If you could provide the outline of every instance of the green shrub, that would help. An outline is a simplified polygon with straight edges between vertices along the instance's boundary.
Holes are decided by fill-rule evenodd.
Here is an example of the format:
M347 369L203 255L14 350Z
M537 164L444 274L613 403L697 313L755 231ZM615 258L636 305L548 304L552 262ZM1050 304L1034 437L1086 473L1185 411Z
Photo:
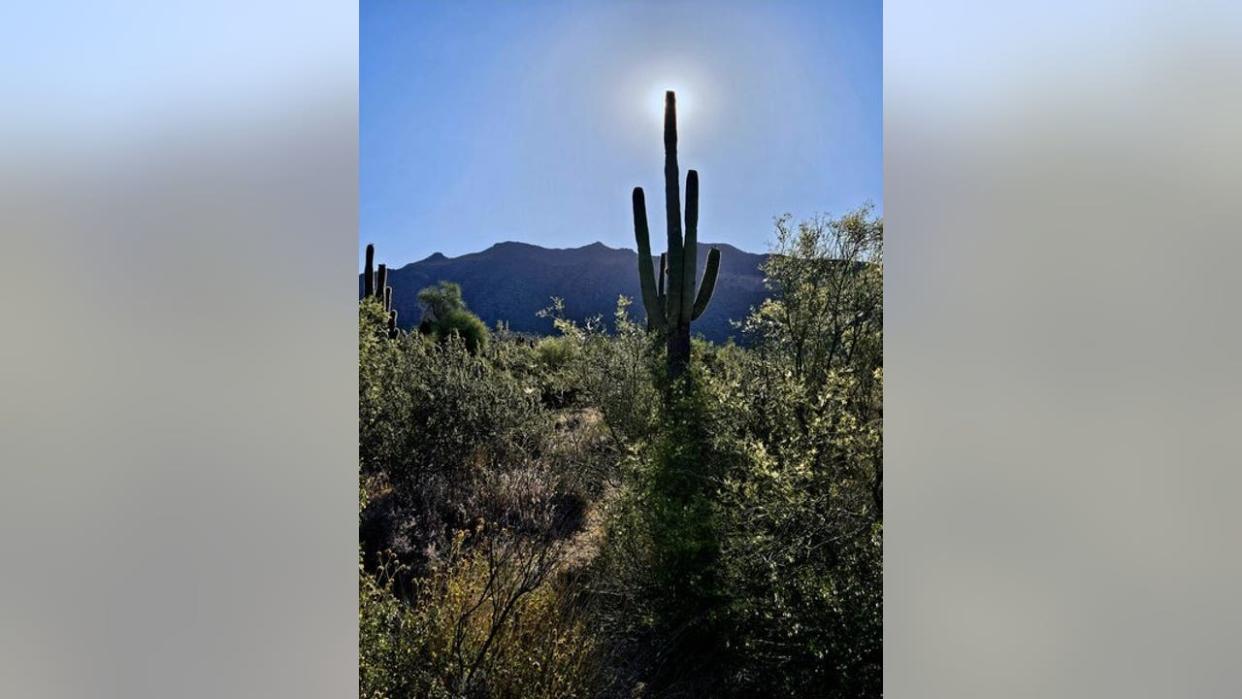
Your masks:
M450 312L433 326L435 335L439 340L444 340L454 336L460 337L469 352L476 353L487 344L490 336L488 329L481 319L464 309L459 309Z
M580 326L565 317L563 301L557 298L542 314L552 318L559 336L542 341L554 343L549 350L560 362L567 380L582 394L581 402L599 409L618 445L624 448L648 440L654 435L660 397L653 380L662 370L658 341L629 316L631 300L623 296L618 298L613 325L616 331L610 334L601 319L593 318Z
M420 334L429 335L442 342L454 337L460 338L470 353L477 353L488 343L490 334L485 324L467 308L464 302L460 286L454 283L441 281L435 286L425 288L419 292L418 297L424 309L423 318L419 325Z
M363 570L360 591L360 639L359 643L360 697L594 697L599 683L599 651L571 578L555 575L539 545L499 534L500 543L466 552L459 536L449 562L417 582L417 603L407 604L394 595L395 563L373 576Z
M567 337L546 337L539 340L535 346L536 356L544 369L552 371L560 371L568 369L572 360L578 356L578 346Z
M535 389L481 353L471 353L460 338L454 336L439 344L414 334L390 340L367 331L371 308L364 308L360 344L360 459L363 476L376 489L360 529L369 565L386 547L400 552L405 563L423 565L429 551L442 546L455 529L464 528L489 509L500 496L485 489L493 475L531 467L554 439L553 416L540 405Z

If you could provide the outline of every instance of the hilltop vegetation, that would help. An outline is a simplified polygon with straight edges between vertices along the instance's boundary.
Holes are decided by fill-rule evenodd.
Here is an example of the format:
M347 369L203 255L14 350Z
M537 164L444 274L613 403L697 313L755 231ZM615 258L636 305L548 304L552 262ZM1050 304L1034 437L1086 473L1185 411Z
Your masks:
M683 375L670 378L667 343L625 296L608 316L583 320L565 311L571 300L545 300L544 320L555 333L538 340L497 329L471 341L470 290L439 287L422 296L431 316L422 332L391 331L382 294L360 302L360 695L368 697L488 697L873 696L880 695L882 486L882 223L866 207L838 219L778 220L775 247L761 265L767 288L732 331L745 345L693 339Z

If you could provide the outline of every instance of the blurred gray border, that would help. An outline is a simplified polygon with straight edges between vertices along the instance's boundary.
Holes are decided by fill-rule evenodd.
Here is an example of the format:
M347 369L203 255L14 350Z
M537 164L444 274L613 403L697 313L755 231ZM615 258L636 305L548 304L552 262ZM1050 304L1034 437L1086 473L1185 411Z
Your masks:
M1238 492L1242 490L1237 424L1242 408L1242 338L1235 309L1242 292L1239 192L1242 187L1242 7L1235 3L919 3L897 0L885 4L886 326L885 691L889 697L1225 697L1242 695Z
M0 356L0 697L343 697L357 693L356 485L357 5L353 3L52 3L8 3L0 13L0 81L7 104L0 119L0 210L3 329Z

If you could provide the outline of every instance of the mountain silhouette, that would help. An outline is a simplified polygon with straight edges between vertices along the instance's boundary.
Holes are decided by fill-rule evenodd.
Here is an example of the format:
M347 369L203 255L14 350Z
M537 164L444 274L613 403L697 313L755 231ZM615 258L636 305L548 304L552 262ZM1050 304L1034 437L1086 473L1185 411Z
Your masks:
M422 315L417 292L442 280L460 284L465 302L490 328L504 320L512 331L544 335L554 333L551 319L538 317L538 311L550 306L552 297L564 298L566 316L579 322L597 315L610 325L619 295L632 298L631 314L637 321L646 317L641 301L635 250L610 248L599 242L577 248L555 249L519 242L501 242L483 251L452 258L436 253L424 259L388 271L388 285L393 289L393 306L398 312L398 325L407 329L417 325ZM718 343L730 337L741 339L730 321L742 319L767 296L760 267L767 255L747 253L728 244L698 244L698 267L700 279L709 248L720 248L722 258L715 293L707 310L692 326L695 333ZM361 298L363 283L359 273L358 292Z

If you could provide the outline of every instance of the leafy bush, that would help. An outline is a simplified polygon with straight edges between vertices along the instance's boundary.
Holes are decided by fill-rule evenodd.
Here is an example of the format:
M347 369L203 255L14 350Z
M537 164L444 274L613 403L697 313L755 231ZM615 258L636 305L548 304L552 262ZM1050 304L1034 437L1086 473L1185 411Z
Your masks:
M744 693L760 688L774 696L855 696L880 694L882 652L882 225L866 207L837 219L815 218L791 230L787 217L778 221L777 247L764 270L775 294L746 322L756 336L755 348L719 365L721 371L711 385L717 405L735 406L737 435L750 445L748 460L727 472L719 492L724 594L737 655L730 683Z
M567 437L563 420L541 403L531 380L539 374L530 348L518 340L471 350L455 335L440 343L416 334L390 340L383 331L383 314L377 303L368 299L360 305L360 457L363 475L360 522L362 580L360 587L360 693L364 696L594 696L597 640L590 634L575 577L565 556L585 518L586 497L579 463L596 460L591 441ZM591 431L579 425L574 433Z
M476 353L487 344L490 334L485 324L467 308L464 302L460 286L454 283L442 281L435 286L426 288L419 292L418 297L423 307L423 317L419 326L420 333L431 336L443 342L453 337L459 337L471 353Z
M552 416L540 406L535 390L482 354L472 354L458 337L443 343L430 342L416 334L390 340L377 335L373 302L364 303L360 345L360 458L363 474L376 490L361 526L368 563L374 563L378 553L388 548L400 552L405 563L421 563L430 547L442 547L455 529L465 528L489 509L500 496L486 488L495 475L529 467L548 446L554 435Z
M584 401L599 409L618 444L623 446L646 441L654 435L660 397L653 378L663 369L658 354L659 343L629 316L631 299L619 297L612 322L616 332L611 335L600 318L590 319L581 326L565 317L563 300L557 298L543 314L553 319L554 326L561 336L549 339L564 348L558 351L566 373L582 393Z
M376 577L363 572L360 590L360 697L591 697L598 681L598 653L571 580L552 576L547 552L515 538L502 536L491 540L501 542L465 554L459 537L451 561L417 582L417 603L405 604L394 592L397 569L393 562Z

